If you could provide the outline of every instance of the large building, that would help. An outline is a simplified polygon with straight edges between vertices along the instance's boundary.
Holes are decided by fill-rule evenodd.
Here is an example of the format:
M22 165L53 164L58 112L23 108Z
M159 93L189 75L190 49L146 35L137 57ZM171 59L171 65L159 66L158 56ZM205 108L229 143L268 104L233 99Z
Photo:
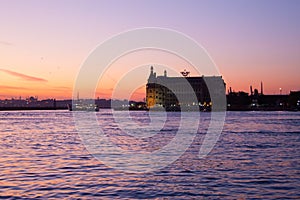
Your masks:
M209 108L213 104L211 97L212 93L216 98L216 95L221 95L225 96L225 84L221 76L204 76L190 77L188 72L185 71L180 73L184 76L178 77L168 77L165 70L163 76L157 76L153 69L151 65L151 70L146 87L146 103L148 108L159 107L163 107L168 110L177 110L183 107L205 108Z

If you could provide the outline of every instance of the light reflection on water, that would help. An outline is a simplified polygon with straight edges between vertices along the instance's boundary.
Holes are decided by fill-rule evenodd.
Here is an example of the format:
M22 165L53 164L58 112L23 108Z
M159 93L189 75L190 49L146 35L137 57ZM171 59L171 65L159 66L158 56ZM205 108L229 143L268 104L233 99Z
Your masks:
M198 152L210 119L210 113L201 113L199 131L189 149L174 163L155 173L141 174L126 174L104 165L88 153L77 134L71 112L63 111L22 111L18 112L0 112L0 197L5 198L39 198L105 198L109 199L124 198L178 198L182 199L201 198L220 198L224 199L247 198L300 198L300 112L228 112L223 132L213 151L204 159L198 159ZM112 119L111 111L103 110L96 114L100 124L108 130L107 134L111 140L121 147L143 151L153 151L167 144L175 135L178 128L179 113L168 113L168 123L160 133L149 138L139 138L129 137L118 130L118 125ZM132 112L131 117L140 124L149 123L149 118L146 112Z

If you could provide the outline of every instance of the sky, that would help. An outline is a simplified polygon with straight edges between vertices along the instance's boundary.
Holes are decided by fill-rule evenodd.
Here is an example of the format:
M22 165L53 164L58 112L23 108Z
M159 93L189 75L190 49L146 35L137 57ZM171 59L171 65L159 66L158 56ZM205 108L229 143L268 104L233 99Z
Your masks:
M288 94L290 90L300 90L300 19L300 1L296 0L169 0L102 0L0 0L0 99L37 96L41 99L51 98L62 99L67 99L71 98L74 82L83 63L92 51L100 44L115 35L128 30L146 27L157 27L166 28L181 32L189 36L205 48L217 66L228 87L232 87L234 91L244 91L249 92L249 85L259 89L262 80L265 94L278 94L281 87L284 94ZM96 95L102 98L109 98L114 90L116 83L126 72L127 66L137 64L147 66L153 65L161 75L164 68L154 64L165 63L179 70L184 69L191 70L189 64L184 61L166 53L150 52L140 52L133 55L129 55L114 63L103 79L99 80L99 85ZM145 93L145 87L137 84L134 95L128 91L119 93L116 98L127 98L128 93L132 94L131 98L138 100L144 99ZM141 76L146 81L150 71L146 71ZM136 63L137 58L142 60Z

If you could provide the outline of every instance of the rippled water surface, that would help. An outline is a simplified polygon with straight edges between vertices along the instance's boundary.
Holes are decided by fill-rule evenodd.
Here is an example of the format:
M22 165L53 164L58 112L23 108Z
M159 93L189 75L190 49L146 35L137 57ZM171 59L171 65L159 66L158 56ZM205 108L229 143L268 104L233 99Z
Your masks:
M198 159L198 153L207 129L210 118L210 113L201 113L199 127L192 144L179 159L166 167L152 173L127 173L105 165L89 154L77 132L72 113L67 111L14 111L0 113L0 198L44 198L116 199L121 198L133 199L140 198L199 199L228 199L247 198L272 199L276 198L287 199L300 199L300 112L227 112L224 128L216 145L209 155L202 159ZM97 115L99 125L102 126L110 140L122 149L149 152L153 152L168 144L176 135L180 119L180 113L168 113L167 122L160 132L149 137L136 137L139 133L144 136L144 129L139 128L151 124L148 112L131 112L131 119L136 123L126 124L127 129L134 134L129 136L121 131L117 121L113 117L110 110L101 110ZM155 122L160 124L163 118Z

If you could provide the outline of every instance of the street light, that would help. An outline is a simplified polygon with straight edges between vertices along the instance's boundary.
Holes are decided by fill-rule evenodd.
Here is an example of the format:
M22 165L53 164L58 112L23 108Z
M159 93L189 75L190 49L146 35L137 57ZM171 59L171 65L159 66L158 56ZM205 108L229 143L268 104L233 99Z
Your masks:
M282 88L279 88L280 94L281 96L282 94Z

